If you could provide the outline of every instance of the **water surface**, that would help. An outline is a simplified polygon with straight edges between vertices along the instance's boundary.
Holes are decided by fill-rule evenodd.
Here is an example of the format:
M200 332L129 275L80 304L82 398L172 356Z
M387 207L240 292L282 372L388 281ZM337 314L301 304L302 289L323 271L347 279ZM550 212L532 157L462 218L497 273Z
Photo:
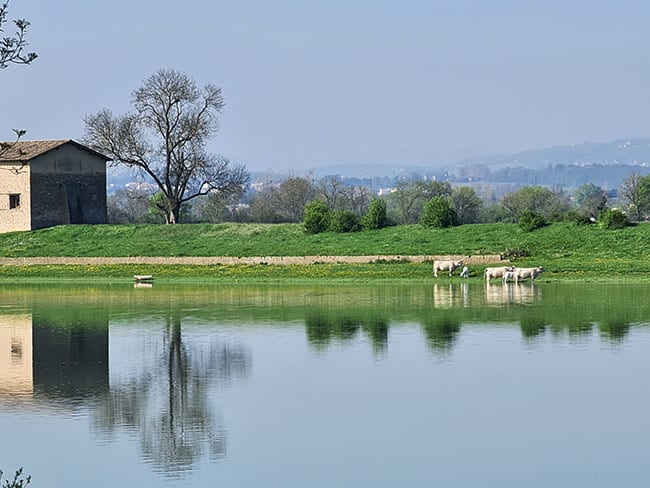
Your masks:
M0 468L7 473L22 465L33 478L32 486L235 486L239 487L552 486L645 486L645 460L650 439L650 362L650 285L472 285L455 283L438 285L343 286L85 287L15 286L0 289Z

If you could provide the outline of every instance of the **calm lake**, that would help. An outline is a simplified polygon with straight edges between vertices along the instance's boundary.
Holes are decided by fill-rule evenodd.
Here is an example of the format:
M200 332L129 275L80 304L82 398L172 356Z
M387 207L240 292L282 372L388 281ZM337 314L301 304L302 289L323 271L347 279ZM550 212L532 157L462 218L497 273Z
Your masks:
M648 487L647 459L650 434L650 285L529 284L507 286L442 282L428 285L250 286L165 287L101 286L0 286L0 469L10 476L21 465L33 479L30 487L197 487L479 487Z

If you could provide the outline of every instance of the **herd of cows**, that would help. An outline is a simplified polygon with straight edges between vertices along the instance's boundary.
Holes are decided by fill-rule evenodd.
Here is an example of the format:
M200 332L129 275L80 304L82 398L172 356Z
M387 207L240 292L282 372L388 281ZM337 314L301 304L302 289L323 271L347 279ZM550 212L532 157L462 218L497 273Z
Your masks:
M535 278L545 271L543 267L522 268L511 266L502 266L500 267L487 267L484 272L485 279L489 283L491 279L500 278L504 284L511 280L516 284L521 280L530 279L531 284L534 283ZM469 268L463 265L463 261L440 261L434 260L433 265L433 275L438 278L438 272L448 271L451 278L454 271L462 267L462 271L460 273L460 277L469 278Z

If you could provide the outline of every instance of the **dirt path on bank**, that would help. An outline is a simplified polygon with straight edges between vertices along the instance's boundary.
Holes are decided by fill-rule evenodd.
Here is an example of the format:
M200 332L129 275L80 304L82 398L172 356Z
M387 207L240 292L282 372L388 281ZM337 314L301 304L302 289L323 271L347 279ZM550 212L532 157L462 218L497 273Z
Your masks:
M497 255L480 255L474 256L452 255L420 255L416 256L400 255L374 255L372 256L291 256L229 257L220 256L216 257L35 257L13 258L0 258L0 265L9 266L54 265L109 265L132 264L173 265L235 265L248 264L291 265L306 265L319 263L332 264L344 263L349 264L400 261L418 263L436 260L461 260L468 265L508 262Z

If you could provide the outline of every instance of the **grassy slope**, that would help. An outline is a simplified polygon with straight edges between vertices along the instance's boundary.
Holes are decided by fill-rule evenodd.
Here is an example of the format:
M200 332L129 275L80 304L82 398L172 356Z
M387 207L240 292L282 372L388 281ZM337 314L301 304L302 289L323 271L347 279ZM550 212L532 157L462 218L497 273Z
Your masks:
M449 229L427 229L417 225L393 227L376 231L345 234L306 235L299 225L221 224L217 225L199 224L170 226L156 225L116 226L62 226L36 231L0 235L0 255L8 257L53 256L207 256L358 255L396 254L407 255L462 254L493 254L511 250L525 250L530 256L519 261L522 265L542 265L558 277L563 274L632 273L637 275L650 273L650 223L614 231L605 230L592 226L581 226L561 222L530 233L522 232L515 224L485 224L467 225ZM267 273L281 277L292 273L267 267ZM188 272L179 268L177 275ZM250 272L260 275L259 270Z

